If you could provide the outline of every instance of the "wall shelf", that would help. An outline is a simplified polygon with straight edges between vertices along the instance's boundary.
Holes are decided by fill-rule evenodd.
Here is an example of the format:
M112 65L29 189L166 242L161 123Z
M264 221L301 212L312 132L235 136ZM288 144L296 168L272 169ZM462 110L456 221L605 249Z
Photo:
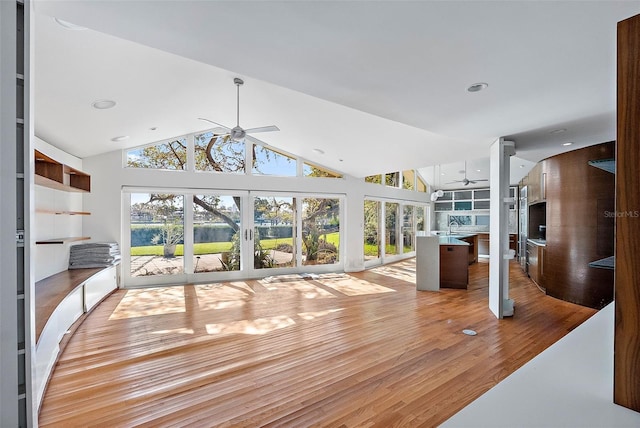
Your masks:
M606 258L594 261L589 263L588 266L590 267L597 268L614 270L615 268L615 256L611 256Z
M62 238L56 238L36 241L36 244L40 245L51 244L62 244L79 241L92 239L89 237L66 237Z
M592 160L588 161L588 164L595 167L606 171L615 174L615 159L604 159L600 160Z
M72 211L56 210L40 209L36 209L36 213L48 214L59 215L91 215L91 213L90 212L78 211Z

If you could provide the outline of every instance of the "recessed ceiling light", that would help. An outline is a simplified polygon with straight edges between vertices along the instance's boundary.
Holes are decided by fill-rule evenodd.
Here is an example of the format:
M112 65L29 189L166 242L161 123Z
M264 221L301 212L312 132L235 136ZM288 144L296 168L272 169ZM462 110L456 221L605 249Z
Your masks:
M522 168L525 168L525 165L522 164L518 167Z
M323 155L325 152L321 149L317 148L314 148L312 151L317 154Z
M442 176L446 175L443 171L441 174Z
M124 141L130 138L128 135L124 135L122 136L118 136L111 139L111 140L115 142L119 142Z
M481 170L479 169L475 170L478 172L481 172Z
M114 107L116 104L116 102L111 100L97 100L92 103L92 106L97 109L108 109Z
M157 127L153 127L149 128L151 131L153 131L157 130Z
M75 24L62 20L58 18L54 18L55 22L64 28L68 30L80 31L88 29L85 27L79 26Z
M559 134L567 131L567 129L565 128L558 128L560 129L555 129L549 132L549 134Z
M570 146L574 143L572 142L566 142L561 145L565 146Z
M483 90L488 87L488 84L483 82L478 82L480 83L477 83L470 85L467 89L468 92L478 92Z

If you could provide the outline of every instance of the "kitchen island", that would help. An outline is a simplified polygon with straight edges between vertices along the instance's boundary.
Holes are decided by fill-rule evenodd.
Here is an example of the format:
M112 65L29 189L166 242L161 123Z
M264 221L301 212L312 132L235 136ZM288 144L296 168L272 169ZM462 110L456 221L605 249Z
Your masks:
M449 288L466 289L468 284L468 265L477 262L478 235L474 233L458 233L454 234L432 233L431 236L417 236L416 273L417 290L436 291L440 288Z

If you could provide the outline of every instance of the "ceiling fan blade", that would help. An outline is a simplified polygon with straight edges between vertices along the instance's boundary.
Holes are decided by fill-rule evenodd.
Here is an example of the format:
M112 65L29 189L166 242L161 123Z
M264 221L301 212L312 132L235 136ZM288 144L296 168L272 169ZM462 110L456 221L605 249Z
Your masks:
M226 131L230 131L230 128L227 127L223 125L213 121L206 118L198 118L198 119L203 121L208 122L215 125L225 129Z
M265 132L278 131L280 130L277 126L273 125L269 126L267 126L254 128L246 129L245 132L248 133L256 133Z

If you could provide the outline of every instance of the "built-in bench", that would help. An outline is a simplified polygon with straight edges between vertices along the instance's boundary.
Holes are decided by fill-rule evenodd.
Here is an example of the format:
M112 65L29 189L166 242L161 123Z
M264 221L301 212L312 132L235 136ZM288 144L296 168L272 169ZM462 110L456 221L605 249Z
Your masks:
M65 337L69 336L81 323L89 312L102 300L117 288L117 266L112 266L105 268L95 268L66 270L36 282L35 287L35 323L36 345L36 379L37 403L41 402L48 380L60 353L66 344Z

